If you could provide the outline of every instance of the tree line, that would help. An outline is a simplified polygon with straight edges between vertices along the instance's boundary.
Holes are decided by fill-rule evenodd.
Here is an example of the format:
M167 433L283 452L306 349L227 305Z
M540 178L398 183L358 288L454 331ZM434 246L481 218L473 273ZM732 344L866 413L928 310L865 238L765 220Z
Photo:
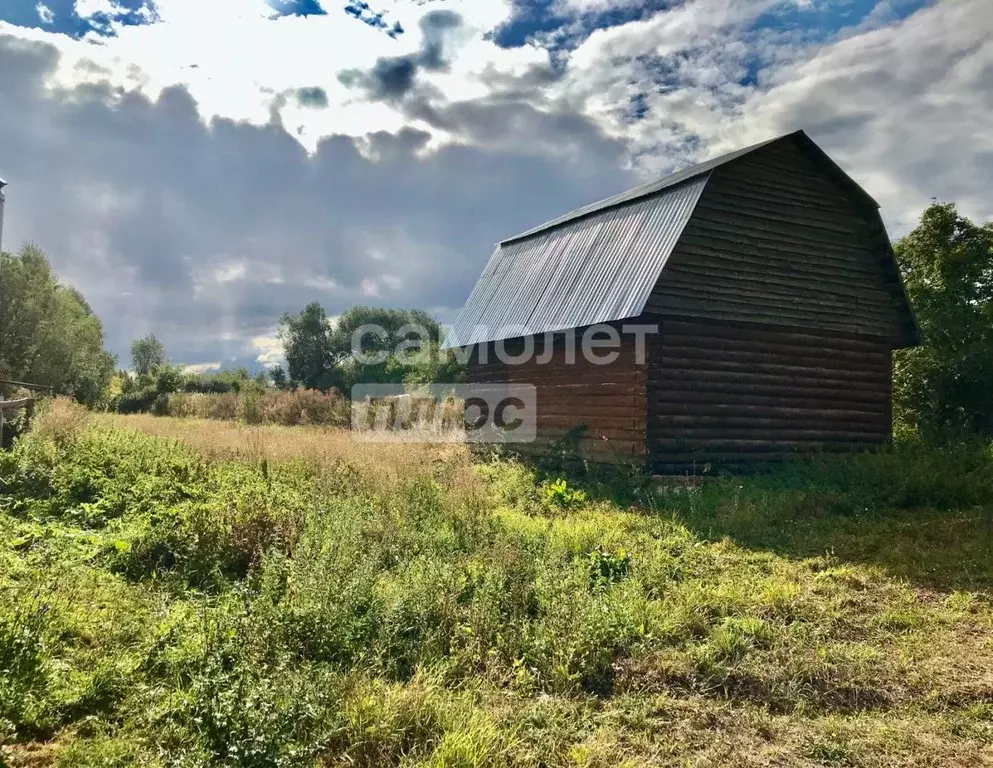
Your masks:
M333 320L318 302L280 318L279 335L285 349L286 365L253 375L246 368L196 375L170 363L162 345L153 335L134 342L130 372L117 371L117 360L104 347L104 326L77 289L59 282L43 252L32 244L17 252L0 254L0 380L26 381L46 385L87 405L147 409L158 395L174 392L236 392L245 387L303 388L347 393L355 382L416 384L459 381L464 371L453 354L441 349L442 328L423 311L354 307ZM993 221L978 225L960 214L953 204L934 203L925 210L917 227L894 245L897 261L924 340L923 346L895 352L893 390L897 434L915 435L930 441L945 441L970 435L993 436ZM12 394L13 386L0 383L0 396ZM356 349L356 333L361 335L361 349ZM376 327L376 332L361 334L361 330Z
M245 368L205 373L187 372L184 366L172 364L161 341L151 334L131 343L131 371L120 371L111 379L104 402L108 407L124 414L167 409L162 398L175 393L223 394L261 391L268 387L286 390L299 388L347 394L355 383L394 383L411 385L458 381L464 376L462 367L453 354L441 349L441 328L436 320L420 310L383 309L361 306L350 309L333 322L319 304L313 302L297 314L284 314L279 325L279 336L285 348L286 367L275 366L253 375ZM361 338L360 348L356 347L357 333Z

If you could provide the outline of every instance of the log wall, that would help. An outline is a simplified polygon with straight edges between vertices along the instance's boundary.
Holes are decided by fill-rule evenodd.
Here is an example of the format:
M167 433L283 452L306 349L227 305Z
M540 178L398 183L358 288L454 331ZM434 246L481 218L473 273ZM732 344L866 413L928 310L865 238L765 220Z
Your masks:
M650 359L647 378L647 444L650 470L666 474L696 473L722 469L747 469L758 463L781 460L791 455L852 450L884 443L891 439L891 351L888 342L851 334L742 324L733 325L669 316L663 320L660 340Z
M566 438L571 432L580 434L577 444L580 454L595 460L614 463L643 463L646 449L646 383L647 363L637 364L634 340L630 337L623 337L617 360L609 365L598 365L584 359L582 351L577 349L574 362L569 363L564 347L557 343L549 363L539 364L537 354L529 362L519 365L507 365L497 361L492 346L487 350L488 363L480 363L477 351L468 369L468 383L512 382L532 384L536 387L537 407L537 440L531 444L515 444L513 448L525 454L539 454ZM602 355L610 350L597 350Z

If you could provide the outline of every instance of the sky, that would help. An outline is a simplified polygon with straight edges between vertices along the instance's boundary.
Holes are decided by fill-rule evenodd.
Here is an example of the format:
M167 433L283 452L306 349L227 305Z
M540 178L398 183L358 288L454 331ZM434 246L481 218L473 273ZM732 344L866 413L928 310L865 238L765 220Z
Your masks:
M318 300L333 317L354 304L425 309L445 322L453 319L497 241L582 205L724 152L802 128L880 202L891 238L907 233L931 199L954 202L976 220L993 220L993 0L313 0L0 0L0 177L8 180L4 249L35 241L47 253L61 279L79 288L105 324L108 346L126 368L131 340L154 332L177 363L207 368L273 365L281 360L276 328L280 316Z

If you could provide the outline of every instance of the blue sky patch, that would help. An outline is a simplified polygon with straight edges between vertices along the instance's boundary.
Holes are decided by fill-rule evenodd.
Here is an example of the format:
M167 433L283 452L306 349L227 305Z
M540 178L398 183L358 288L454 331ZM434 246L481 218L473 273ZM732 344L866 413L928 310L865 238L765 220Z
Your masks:
M682 4L682 0L645 0L638 4L630 4L619 7L583 14L579 19L562 11L561 5L555 0L514 0L514 9L510 19L491 33L491 37L497 45L506 48L522 47L535 37L551 36L553 47L567 49L576 47L594 31L648 18L656 13ZM567 34L553 35L561 30L567 30Z
M267 4L276 12L277 17L290 16L296 16L327 15L327 12L318 0L267 0Z
M21 27L42 29L78 39L92 33L102 36L114 36L113 24L129 26L152 23L158 20L154 0L114 0L115 11L111 13L98 13L88 17L80 17L75 11L75 0L25 0L0 0L0 20ZM381 29L392 38L400 37L405 31L400 23L387 20L385 13L373 10L365 0L351 0L343 7L346 14L372 27ZM274 13L272 17L327 15L328 11L320 0L265 0Z
M567 13L557 0L515 0L512 15L505 23L490 32L489 37L498 45L505 48L520 47L535 39L554 53L565 53L579 45L595 31L649 18L660 12L681 6L686 0L647 0L579 15ZM809 42L827 41L842 31L873 20L888 24L898 21L927 6L934 4L938 0L812 0L806 5L785 0L757 18L753 30L798 33ZM870 17L875 10L876 18Z
M877 0L815 0L806 6L791 4L781 5L760 16L755 23L756 29L766 29L774 31L800 33L809 42L822 42L830 40L843 31L874 21L889 24L903 19L923 8L933 4L937 0L891 0L884 2ZM871 18L874 10L878 18Z
M365 0L352 0L343 8L347 14L374 28L381 29L391 38L396 38L403 34L405 30L399 22L390 23L386 20L384 12L375 12Z
M113 24L133 26L151 23L157 20L154 0L115 0L113 13L98 13L88 17L81 17L75 13L74 0L24 0L4 0L0 5L0 19L18 26L41 29L67 35L77 39L91 33L103 36L114 36Z

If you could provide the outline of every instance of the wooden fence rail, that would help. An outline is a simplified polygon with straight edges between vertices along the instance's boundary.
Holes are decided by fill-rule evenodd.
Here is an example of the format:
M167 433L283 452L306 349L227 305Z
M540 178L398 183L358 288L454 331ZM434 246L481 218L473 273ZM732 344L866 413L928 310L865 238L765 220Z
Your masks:
M51 386L13 380L9 380L0 378L0 385L5 385L47 392L50 394L54 391Z
M28 410L28 416L32 415L35 401L34 398L22 398L24 399L5 401L0 399L0 412L3 412L19 410L23 408Z

